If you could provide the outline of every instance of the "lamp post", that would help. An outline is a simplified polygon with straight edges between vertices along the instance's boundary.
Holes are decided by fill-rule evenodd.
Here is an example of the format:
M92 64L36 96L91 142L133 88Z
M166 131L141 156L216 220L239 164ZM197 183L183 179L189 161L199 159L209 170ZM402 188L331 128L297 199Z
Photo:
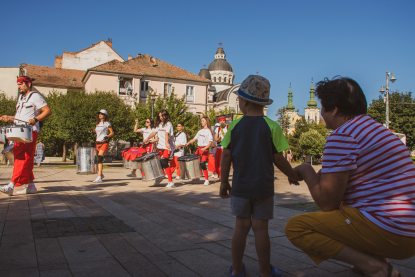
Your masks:
M396 80L396 78L394 74L395 73L387 72L386 73L386 86L384 87L382 86L379 91L381 92L379 93L385 93L386 114L385 125L385 126L388 130L389 128L389 122L390 124L389 117L389 82L390 80L393 84Z
M150 97L151 105L151 117L153 121L154 119L154 107L155 101L157 97L157 92L153 90L150 90L148 96Z

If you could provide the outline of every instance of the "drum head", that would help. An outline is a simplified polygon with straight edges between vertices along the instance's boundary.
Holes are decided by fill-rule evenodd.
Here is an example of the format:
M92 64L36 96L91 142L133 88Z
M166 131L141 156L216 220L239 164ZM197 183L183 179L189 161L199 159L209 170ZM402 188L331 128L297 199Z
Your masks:
M178 161L190 161L194 160L199 159L199 156L197 155L192 154L190 155L186 155L178 158Z

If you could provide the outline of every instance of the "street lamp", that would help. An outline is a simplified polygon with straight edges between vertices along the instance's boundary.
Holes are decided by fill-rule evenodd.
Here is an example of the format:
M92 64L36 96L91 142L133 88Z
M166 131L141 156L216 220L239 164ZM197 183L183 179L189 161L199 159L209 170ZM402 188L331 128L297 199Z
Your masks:
M155 101L157 97L157 92L152 89L150 89L148 95L150 97L151 105L151 119L154 120L154 107Z
M390 80L393 84L396 80L396 78L394 74L395 73L386 72L386 86L384 87L382 86L379 91L381 93L385 93L386 114L385 126L388 130L389 128L389 122L390 124L389 117L389 82Z

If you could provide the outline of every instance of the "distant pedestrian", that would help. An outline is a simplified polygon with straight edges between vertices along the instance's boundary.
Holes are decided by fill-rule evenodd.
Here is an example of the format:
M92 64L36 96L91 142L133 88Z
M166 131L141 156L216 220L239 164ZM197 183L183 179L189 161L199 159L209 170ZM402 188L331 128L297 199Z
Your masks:
M97 153L98 175L93 182L98 183L102 182L104 178L103 169L104 154L108 151L109 147L109 142L110 138L114 136L114 132L111 124L108 119L109 117L107 110L102 109L97 113L95 133L96 131L96 149Z
M35 152L35 156L34 160L38 167L40 167L42 161L44 161L45 157L45 145L40 141L42 140L38 139L38 143L36 145Z

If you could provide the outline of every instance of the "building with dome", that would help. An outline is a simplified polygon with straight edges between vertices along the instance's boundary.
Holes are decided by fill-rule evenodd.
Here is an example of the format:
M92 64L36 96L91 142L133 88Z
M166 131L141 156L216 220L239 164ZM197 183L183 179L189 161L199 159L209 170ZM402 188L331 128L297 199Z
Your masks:
M211 80L211 84L208 89L208 103L209 107L214 109L217 111L228 109L235 111L235 113L240 113L237 95L233 92L239 89L240 84L234 84L235 75L231 64L227 61L225 52L223 47L220 45L217 49L213 60L207 68L202 68L199 73L199 76ZM263 112L267 113L267 107Z

